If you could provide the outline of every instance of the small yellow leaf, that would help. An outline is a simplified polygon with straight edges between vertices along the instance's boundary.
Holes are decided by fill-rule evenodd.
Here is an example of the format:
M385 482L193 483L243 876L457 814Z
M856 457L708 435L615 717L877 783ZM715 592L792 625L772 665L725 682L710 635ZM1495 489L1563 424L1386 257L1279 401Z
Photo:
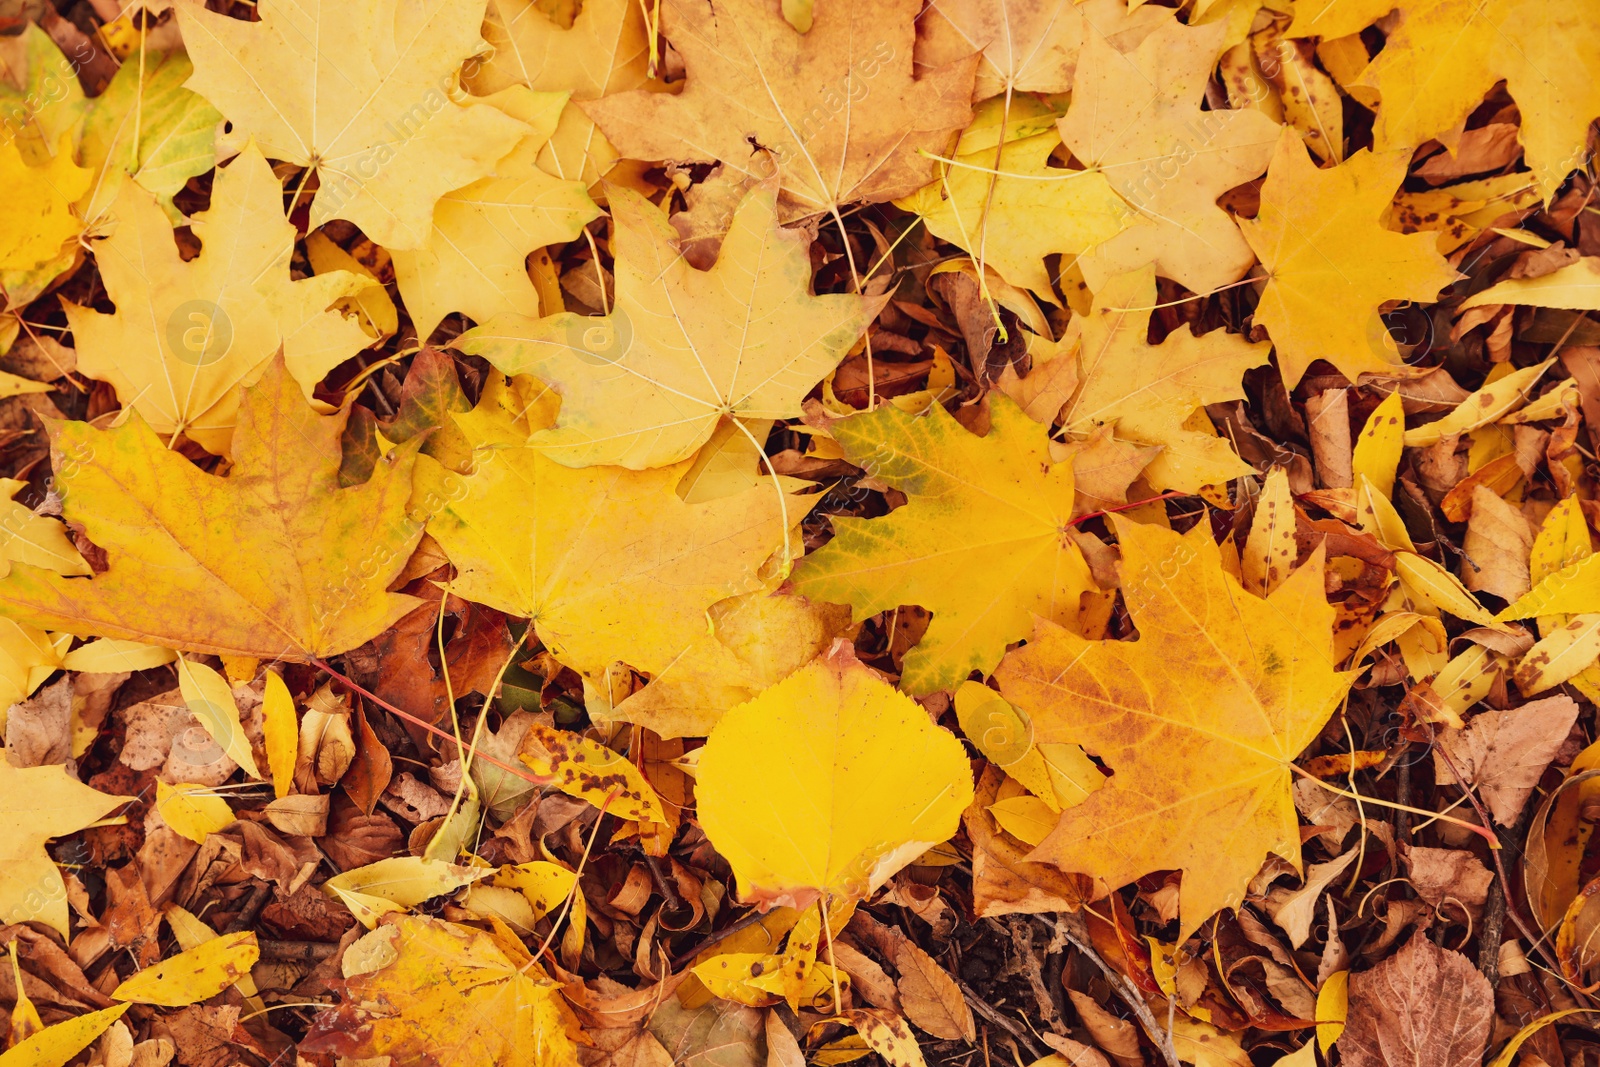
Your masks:
M854 1027L871 1048L881 1056L890 1067L925 1067L925 1061L915 1037L906 1021L889 1009L877 1008L863 1008L844 1011L832 1020L844 1022Z
M570 732L533 724L525 737L519 757L537 776L569 795L586 801L616 817L643 822L665 823L666 819L659 797L636 765L605 746Z
M1318 992L1316 1004L1317 1027L1316 1036L1318 1046L1326 1056L1343 1031L1348 1012L1348 996L1349 970L1340 970L1329 975Z
M1246 589L1260 596L1267 596L1277 588L1293 569L1297 553L1295 534L1297 524L1294 501L1289 489L1287 473L1283 467L1274 467L1270 472L1256 505L1256 511L1241 559L1242 580Z
M1496 421L1520 405L1543 373L1555 361L1553 357L1536 365L1509 373L1486 385L1460 402L1453 411L1436 421L1405 432L1404 441L1405 446L1418 447L1434 444L1447 435L1464 433Z
M210 667L180 657L179 662L180 691L187 706L206 731L232 760L238 764L250 777L258 779L262 777L255 763L249 740L245 733L231 688L223 677Z
M243 932L222 935L136 973L118 986L111 995L116 1000L167 1007L181 1007L207 999L234 985L248 973L260 957L255 932Z
M1526 696L1535 695L1573 678L1600 657L1600 614L1575 614L1570 620L1544 637L1527 652L1518 663L1514 677L1519 690Z
M106 638L91 641L67 653L62 660L62 667L67 670L88 673L110 673L131 672L153 668L174 662L178 657L172 649L137 641Z
M22 1043L45 1028L37 1010L25 990L22 971L18 957L18 941L14 940L10 943L8 955L15 984L15 1002L11 1012L9 1044L14 1046Z
M1003 830L1031 846L1038 846L1058 824L1058 813L1052 810L1046 803L1036 796L1027 795L1009 798L991 805L988 809Z
M266 753L275 796L280 799L288 795L292 785L293 773L298 751L299 725L292 696L277 671L267 670L262 710Z
M857 660L849 644L841 640L827 653L751 701L730 710L711 733L700 759L697 793L701 825L714 846L731 863L742 899L804 906L822 894L862 898L929 847L950 838L973 795L971 772L964 750L953 735L932 723L925 711Z
M1433 560L1412 552L1401 551L1396 554L1396 570L1408 595L1465 620L1497 629L1506 628L1467 591L1457 578Z
M63 1067L75 1057L127 1011L131 1005L124 1003L61 1022L44 1029L0 1055L0 1067Z
M554 863L543 861L533 861L527 863L503 866L492 880L495 886L512 888L521 892L533 909L536 919L557 910L571 893L577 882L577 874Z
M1397 468L1403 452L1404 416L1402 397L1397 389L1383 400L1368 418L1354 445L1352 467L1359 486L1359 476L1365 476L1377 492L1386 498L1392 495Z
M235 822L235 816L224 799L210 791L210 787L191 784L170 785L159 778L157 784L157 808L166 824L177 833L198 843L203 843L208 834L220 831Z
M354 905L351 910L370 928L382 914L412 908L431 898L448 893L494 874L490 868L469 868L418 856L398 856L346 871L327 880L323 885L324 890L349 904L361 905L361 911Z

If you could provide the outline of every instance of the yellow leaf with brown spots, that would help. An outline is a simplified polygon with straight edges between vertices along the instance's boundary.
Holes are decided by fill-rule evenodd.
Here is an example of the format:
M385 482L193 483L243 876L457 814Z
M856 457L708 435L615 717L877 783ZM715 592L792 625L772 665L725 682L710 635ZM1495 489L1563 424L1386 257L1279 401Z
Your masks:
M111 994L114 1000L168 1007L178 1007L209 999L236 984L251 971L260 954L256 936L252 930L218 936L136 973L119 985Z
M607 747L568 731L558 730L535 723L529 726L519 757L539 779L569 795L586 801L616 817L640 822L663 823L667 821L659 796L636 765Z

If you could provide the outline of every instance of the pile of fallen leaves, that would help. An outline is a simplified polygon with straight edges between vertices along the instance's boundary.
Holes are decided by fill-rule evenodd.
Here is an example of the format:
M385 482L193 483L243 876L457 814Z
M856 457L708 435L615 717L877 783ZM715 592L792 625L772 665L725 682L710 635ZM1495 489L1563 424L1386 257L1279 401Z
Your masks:
M1600 1062L1600 459L1600 208L1590 147L1600 106L1600 5L1590 0L0 0L0 954L1 1067L673 1067L911 1066L1592 1067Z

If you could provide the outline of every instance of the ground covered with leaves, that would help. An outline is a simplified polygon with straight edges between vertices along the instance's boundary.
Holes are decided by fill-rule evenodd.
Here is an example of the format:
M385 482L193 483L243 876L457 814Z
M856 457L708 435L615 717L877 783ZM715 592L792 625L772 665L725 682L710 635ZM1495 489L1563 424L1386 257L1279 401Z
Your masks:
M1600 0L0 0L0 949L0 1067L793 1067L880 1062L896 1067L1578 1066L1600 1064L1600 552L1600 211L1590 150L1600 106Z

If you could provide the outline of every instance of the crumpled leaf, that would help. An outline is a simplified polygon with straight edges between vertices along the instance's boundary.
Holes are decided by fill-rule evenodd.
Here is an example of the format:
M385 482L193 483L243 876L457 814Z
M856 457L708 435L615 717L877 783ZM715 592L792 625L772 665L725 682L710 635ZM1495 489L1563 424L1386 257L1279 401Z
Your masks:
M90 578L68 578L19 563L0 582L0 613L72 633L142 641L188 651L274 659L332 655L368 641L416 605L416 599L384 591L420 539L423 526L407 514L414 449L402 446L363 485L338 488L339 440L346 416L321 417L311 410L280 359L242 399L231 476L218 479L169 449L139 418L107 432L76 421L59 424L54 443L67 520L83 522L90 538L107 551L109 570Z
M1395 300L1431 301L1458 276L1438 252L1431 233L1398 234L1382 228L1380 221L1405 175L1409 153L1358 151L1336 167L1318 169L1295 131L1283 131L1261 190L1261 211L1254 220L1240 220L1244 235L1269 277L1253 318L1273 339L1285 385L1293 389L1314 359L1326 359L1353 381L1363 372L1384 373L1400 362L1395 340L1378 312L1383 302Z
M310 208L313 229L335 218L348 219L372 239L389 248L421 248L431 232L434 204L440 197L488 175L528 131L526 126L494 108L464 106L448 97L460 64L485 46L479 33L487 0L293 0L260 0L255 23L207 11L199 0L178 0L174 7L195 69L187 84L216 107L244 135L253 137L267 156L317 170L320 186Z
M777 171L782 183L784 220L832 210L850 201L880 202L910 193L930 180L933 166L918 151L943 151L950 133L969 124L974 55L913 79L912 54L918 0L881 0L873 5L819 4L810 30L801 35L772 6L759 0L666 0L660 7L660 29L685 61L686 88L676 96L638 91L616 94L581 105L623 155L636 159L715 163L760 181ZM864 92L884 102L873 108L846 110Z
M608 189L615 229L616 306L608 316L591 318L567 312L542 319L503 315L461 336L456 347L485 358L507 374L532 374L562 395L555 428L541 431L534 442L553 459L566 465L617 464L636 470L679 462L693 455L726 417L743 421L798 417L803 396L841 361L880 304L849 294L811 296L808 239L778 226L774 182L752 189L739 205L715 266L698 272L681 256L677 234L660 211L631 190Z
M702 636L651 678L650 682L610 708L610 717L644 726L664 738L707 736L727 710L754 697L763 689L778 682L825 650L850 623L850 609L800 596L772 594L759 590L713 604L707 611L713 632ZM588 708L593 719L599 709L593 703Z
M869 475L907 494L907 504L879 519L834 516L835 540L806 556L796 569L793 588L808 597L850 604L858 620L903 605L918 605L935 615L920 643L905 655L901 686L914 695L955 688L972 671L990 672L1010 643L1027 635L1035 616L1075 625L1082 594L1096 587L1078 547L1064 535L1074 508L1072 464L1051 464L1047 431L1004 397L990 394L990 430L983 438L968 432L937 403L917 417L890 405L834 423L831 431L850 460L865 467Z
M296 228L281 215L282 187L259 150L252 145L217 176L211 207L195 216L191 226L204 245L200 255L186 262L179 255L170 223L155 197L136 183L125 183L110 209L118 222L114 233L96 246L96 261L117 311L109 315L68 302L66 309L77 343L79 371L112 384L119 398L159 435L184 434L216 454L229 451L242 389L258 382L279 350L306 397L328 371L370 343L358 323L329 308L340 298L356 294L372 282L343 270L297 281L289 280Z
M1180 869L1180 941L1221 908L1237 906L1266 854L1277 854L1298 867L1301 840L1290 790L1290 763L1317 734L1355 677L1334 670L1331 635L1334 612L1324 598L1320 549L1266 598L1251 597L1221 566L1219 551L1202 526L1196 538L1114 517L1122 557L1123 593L1140 636L1136 641L1088 641L1055 624L1042 623L1029 644L1007 655L995 673L1004 697L1030 712L1037 740L1079 744L1113 772L1102 786L1062 813L1055 831L1028 857L1092 876L1114 889L1156 870Z
M922 709L858 661L849 645L841 641L823 656L749 702L729 711L713 730L700 757L696 792L702 829L733 868L742 900L805 907L820 896L862 898L931 846L950 838L973 795L971 773L961 746L954 736L933 724Z

